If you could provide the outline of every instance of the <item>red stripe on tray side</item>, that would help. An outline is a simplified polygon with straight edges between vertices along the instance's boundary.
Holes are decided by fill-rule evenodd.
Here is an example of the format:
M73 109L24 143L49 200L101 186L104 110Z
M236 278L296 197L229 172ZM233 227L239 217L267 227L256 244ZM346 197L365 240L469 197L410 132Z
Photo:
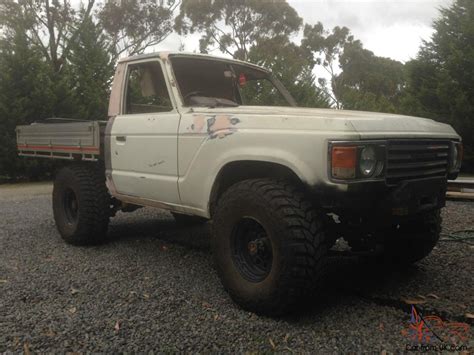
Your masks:
M49 146L27 145L17 145L18 150L19 149L26 150L36 150L57 151L61 150L70 151L78 151L90 152L99 153L98 149L94 147L82 147L60 146Z

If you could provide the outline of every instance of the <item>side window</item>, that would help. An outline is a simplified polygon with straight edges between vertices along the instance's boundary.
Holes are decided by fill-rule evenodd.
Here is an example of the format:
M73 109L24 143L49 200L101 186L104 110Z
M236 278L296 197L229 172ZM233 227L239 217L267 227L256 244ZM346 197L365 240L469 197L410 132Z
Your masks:
M147 62L129 66L127 85L125 113L130 114L168 112L173 109L161 67L158 62Z

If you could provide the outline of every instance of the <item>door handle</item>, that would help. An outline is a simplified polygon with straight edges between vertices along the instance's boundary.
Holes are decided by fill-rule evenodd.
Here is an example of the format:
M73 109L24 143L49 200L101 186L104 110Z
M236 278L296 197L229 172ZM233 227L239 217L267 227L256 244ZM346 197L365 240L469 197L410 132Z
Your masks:
M125 142L126 140L126 136L116 136L116 140L119 142Z

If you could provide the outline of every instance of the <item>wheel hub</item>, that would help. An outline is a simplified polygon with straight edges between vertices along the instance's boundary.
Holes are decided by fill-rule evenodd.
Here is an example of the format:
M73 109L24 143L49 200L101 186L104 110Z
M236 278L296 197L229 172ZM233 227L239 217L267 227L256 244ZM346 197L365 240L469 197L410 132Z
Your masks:
M249 252L251 255L255 255L257 252L258 247L256 242L254 241L252 241L248 243L248 248Z

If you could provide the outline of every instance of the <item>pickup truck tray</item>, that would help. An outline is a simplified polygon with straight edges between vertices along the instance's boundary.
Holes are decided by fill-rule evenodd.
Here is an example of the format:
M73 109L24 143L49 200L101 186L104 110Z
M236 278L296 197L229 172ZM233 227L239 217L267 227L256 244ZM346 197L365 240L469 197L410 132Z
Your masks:
M59 121L62 123L35 123L28 125L19 126L16 128L17 148L19 156L42 157L46 158L67 159L98 160L102 151L101 146L102 139L106 124L106 121L77 121L65 122Z

